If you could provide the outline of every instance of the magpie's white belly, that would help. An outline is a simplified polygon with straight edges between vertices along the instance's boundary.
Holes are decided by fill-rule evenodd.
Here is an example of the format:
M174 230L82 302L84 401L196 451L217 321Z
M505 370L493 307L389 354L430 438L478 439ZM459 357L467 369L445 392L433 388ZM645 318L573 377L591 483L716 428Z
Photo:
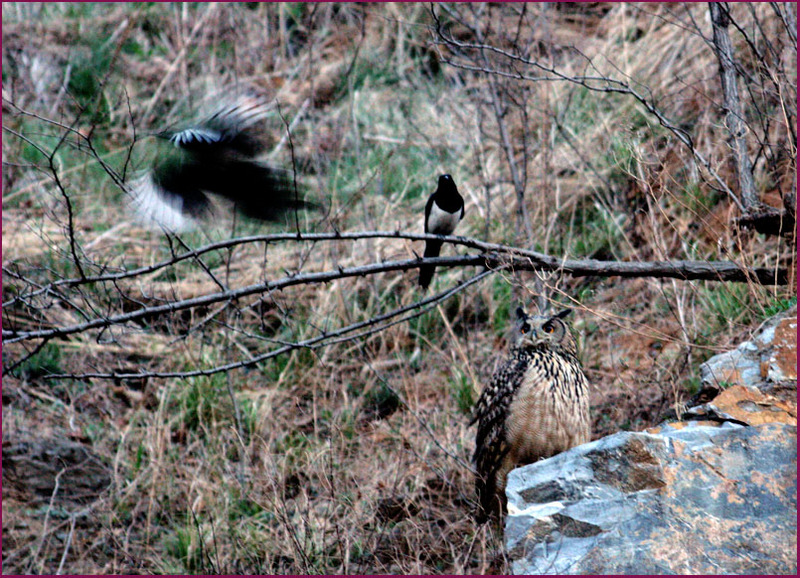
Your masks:
M430 214L428 218L427 226L427 231L432 234L447 235L452 234L461 218L461 209L454 213L450 213L442 210L434 203L431 208Z

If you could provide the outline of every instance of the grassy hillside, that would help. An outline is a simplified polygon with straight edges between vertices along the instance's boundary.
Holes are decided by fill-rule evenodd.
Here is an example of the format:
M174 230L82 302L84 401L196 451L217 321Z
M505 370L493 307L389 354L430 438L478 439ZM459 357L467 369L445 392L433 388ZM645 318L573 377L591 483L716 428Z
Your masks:
M413 304L473 279L476 268L439 268L429 293L419 290L416 269L293 286L43 340L3 343L3 567L5 572L128 573L482 573L504 569L501 528L473 524L472 428L468 425L472 404L506 350L510 313L519 305L569 306L591 390L594 437L649 427L673 413L699 389L699 363L743 339L767 317L796 303L796 236L764 235L736 227L738 186L706 4L622 4L438 5L418 4L233 4L3 3L3 332L63 327L300 274L420 256L423 242L392 238L238 243L153 270L121 275L220 240L280 232L387 231L422 232L424 205L440 173L452 173L467 204L458 235L531 249L565 259L734 261L744 267L789 268L789 285L563 275L502 269L416 311ZM152 134L180 123L221 95L238 90L269 96L275 106L265 123L271 164L292 170L320 208L275 225L225 219L172 239L140 224L129 209L128 185L147 165ZM796 42L792 17L765 4L733 4L731 29L757 193L764 204L781 209L796 183ZM36 486L37 460L15 459L33 453L67 465ZM335 338L334 331L406 307L411 311ZM288 352L231 371L215 371L288 346ZM447 244L444 256L471 250ZM120 379L109 374L140 374L145 377ZM165 377L198 370L207 375ZM81 278L122 275L88 283ZM689 135L695 153L677 136Z

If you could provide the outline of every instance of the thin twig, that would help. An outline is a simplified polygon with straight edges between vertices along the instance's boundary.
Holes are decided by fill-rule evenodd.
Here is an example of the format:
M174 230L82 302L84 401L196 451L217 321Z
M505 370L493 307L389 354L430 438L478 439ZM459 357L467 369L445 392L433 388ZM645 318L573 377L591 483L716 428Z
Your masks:
M509 60L541 71L542 75L536 76L522 73L517 68L507 71L485 66L475 66L455 61L442 55L442 61L456 68L486 74L533 82L571 82L594 92L617 93L630 96L644 106L646 110L658 120L659 124L668 130L686 146L699 164L711 175L721 191L725 192L738 207L744 212L743 204L706 158L695 146L691 134L670 121L656 104L654 99L643 95L624 81L601 75L569 75L554 67L489 44L462 42L445 33L434 10L432 10L438 42L460 51L470 50L491 52ZM590 67L594 68L592 61L576 49L574 51L584 57Z
M299 349L316 349L321 347L365 337L402 322L410 320L423 314L436 304L452 296L489 275L492 271L483 272L443 292L389 312L315 337L294 343L288 343L282 347L247 360L207 369L183 372L142 372L133 374L117 373L100 373L62 374L61 378L85 379L94 378L135 379L150 378L182 378L206 376L235 369L250 367L274 357ZM347 335L353 332L370 326L371 329L357 334ZM43 376L43 379L58 379L59 375ZM391 319L393 320L382 325L378 325Z

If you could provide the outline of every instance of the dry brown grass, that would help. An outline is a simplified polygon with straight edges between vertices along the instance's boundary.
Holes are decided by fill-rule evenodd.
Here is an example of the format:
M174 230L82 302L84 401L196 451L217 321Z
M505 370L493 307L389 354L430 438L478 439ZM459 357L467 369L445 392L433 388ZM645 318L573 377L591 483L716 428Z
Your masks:
M45 381L42 368L49 361L60 371L179 371L247 360L286 341L298 341L419 300L415 271L302 286L241 300L232 307L191 310L97 333L77 333L3 382L3 559L5 572L65 572L482 573L504 569L500 528L474 526L468 406L505 349L505 323L517 299L532 300L535 280L529 273L497 273L420 317L357 340L287 354L247 369L191 379ZM264 90L281 102L281 112L268 120L276 149L272 163L291 165L290 143L279 144L286 123L293 123L294 156L302 179L327 211L307 215L302 230L420 230L424 202L440 172L453 173L468 205L459 233L496 242L513 241L559 256L619 259L732 259L746 265L794 267L797 252L783 241L730 230L731 203L713 192L694 167L690 154L629 99L587 92L568 83L506 83L510 95L526 101L506 101L508 129L527 174L526 204L536 238L527 239L515 225L515 197L487 94L487 78L443 65L430 45L428 5L99 5L48 7L46 17L20 19L26 8L5 2L4 13L4 57L4 125L48 146L54 126L17 115L7 101L47 118L74 119L78 105L58 90L69 64L74 78L87 69L106 83L80 121L81 131L96 125L102 157L121 171L134 124L139 132L174 123L219 82ZM699 362L728 347L794 294L790 288L655 280L549 278L543 282L548 298L576 307L575 326L592 389L594 436L654 425L696 386ZM698 146L730 183L736 180L728 159L715 56L688 24L705 20L705 5L530 5L524 36L570 75L585 68L573 48L590 56L602 74L628 75L652 91L666 115L690 128ZM41 283L77 275L70 265L64 199L25 144L4 132L3 211L4 301L25 285L6 273L13 270ZM164 260L170 253L163 235L140 228L121 207L124 196L86 155L67 148L56 159L75 210L77 243L94 263L127 270ZM298 270L317 271L413 256L421 244L387 238L354 242L251 244L204 257L215 278L229 287L242 287ZM71 293L72 305L3 308L3 328L80 323L78 309L114 312L207 294L219 286L194 262L176 268ZM112 486L90 503L38 494L23 480L6 477L6 444L35 440L57 447L76 440L106 462ZM790 157L760 160L756 167L761 195L787 189L796 165L780 107L772 103L764 139ZM227 223L185 237L191 246L260 230L247 223ZM518 7L493 7L491 19L497 46L516 28ZM777 39L781 23L761 4L755 12ZM470 272L439 270L436 283L444 289ZM3 348L4 364L23 354L20 345ZM748 46L733 37L742 55ZM753 18L742 6L741 22Z

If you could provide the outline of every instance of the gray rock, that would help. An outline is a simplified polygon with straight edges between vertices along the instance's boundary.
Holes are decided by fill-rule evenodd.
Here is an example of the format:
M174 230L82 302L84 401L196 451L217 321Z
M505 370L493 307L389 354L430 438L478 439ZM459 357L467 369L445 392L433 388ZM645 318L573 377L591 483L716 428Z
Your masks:
M774 423L748 427L725 423L718 427L696 424L663 426L659 434L619 433L573 449L549 459L514 470L509 475L507 494L509 499L505 538L512 572L519 574L541 574L756 573L795 574L797 569L796 500L796 426Z
M797 306L772 318L764 324L752 340L741 343L736 349L714 356L700 366L701 380L704 387L724 388L735 384L763 389L793 381L796 389L797 371Z
M51 503L63 506L74 504L87 504L97 499L112 483L112 472L107 460L95 453L89 445L73 441L61 435L48 436L37 439L27 433L22 436L13 434L3 441L2 452L2 477L3 489L20 493L28 503Z

